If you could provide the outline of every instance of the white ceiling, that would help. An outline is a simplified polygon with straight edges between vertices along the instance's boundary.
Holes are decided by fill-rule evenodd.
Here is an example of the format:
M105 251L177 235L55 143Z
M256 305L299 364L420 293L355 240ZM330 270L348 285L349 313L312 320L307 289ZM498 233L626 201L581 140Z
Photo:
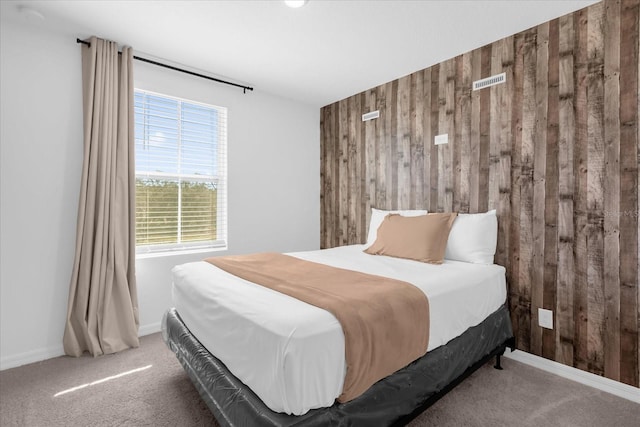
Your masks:
M1 20L19 21L24 25L35 25L69 35L69 43L94 35L132 46L138 55L159 58L255 87L256 91L267 92L320 107L440 62L457 55L592 4L596 0L408 1L363 1L311 0L301 9L290 9L280 0L264 1L23 1L0 1ZM18 11L20 5L35 9L46 17L42 22Z

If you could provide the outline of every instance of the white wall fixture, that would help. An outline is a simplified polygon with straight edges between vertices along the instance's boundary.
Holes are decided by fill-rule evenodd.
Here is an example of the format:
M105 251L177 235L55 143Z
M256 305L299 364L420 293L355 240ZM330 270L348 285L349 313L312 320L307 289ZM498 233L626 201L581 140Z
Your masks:
M538 311L538 322L541 327L549 329L553 329L553 311L545 309L539 308Z
M379 117L379 110L376 110L362 115L362 122L367 121L375 119Z
M284 3L288 6L292 8L299 8L305 5L308 1L309 0L285 0Z
M434 144L437 145L447 144L448 142L448 134L443 134L439 135L436 135L434 139Z
M506 83L506 73L503 73L482 79L473 82L473 91L477 90L500 84Z

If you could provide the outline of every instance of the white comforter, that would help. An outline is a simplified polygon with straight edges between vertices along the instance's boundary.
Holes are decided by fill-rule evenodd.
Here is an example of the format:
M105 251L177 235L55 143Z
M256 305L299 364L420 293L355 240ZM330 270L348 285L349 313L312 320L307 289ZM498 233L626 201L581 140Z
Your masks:
M175 266L173 270L173 302L180 316L193 335L239 379L251 388L271 410L300 416L313 408L331 406L341 393L345 374L344 337L339 322L327 311L231 275L206 262L202 261ZM363 244L325 250L288 254L307 260L410 282L425 292L430 302L430 324L429 351L460 335L467 329L480 323L506 301L505 269L497 265L482 265L451 261L436 265L363 253Z

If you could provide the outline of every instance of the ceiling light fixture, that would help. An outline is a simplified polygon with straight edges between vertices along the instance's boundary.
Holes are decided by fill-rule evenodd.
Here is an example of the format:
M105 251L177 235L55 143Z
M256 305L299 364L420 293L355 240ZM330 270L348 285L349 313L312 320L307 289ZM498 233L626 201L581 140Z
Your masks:
M309 0L285 0L284 3L288 6L292 8L299 8L305 5L308 1Z

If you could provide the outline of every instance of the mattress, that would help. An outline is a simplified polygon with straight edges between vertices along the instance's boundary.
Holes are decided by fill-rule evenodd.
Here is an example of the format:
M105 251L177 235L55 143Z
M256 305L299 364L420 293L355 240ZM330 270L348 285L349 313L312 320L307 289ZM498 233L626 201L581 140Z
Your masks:
M340 325L333 315L319 308L231 275L203 261L176 266L173 270L173 303L184 323L202 345L224 363L231 373L250 388L273 411L300 416L312 409L331 406L341 391L345 373L344 338ZM432 350L459 336L467 329L478 324L504 304L506 297L505 269L500 266L447 261L440 265L431 265L409 260L364 254L362 244L324 250L288 254L306 260L406 281L421 289L429 297L431 321L428 351Z

